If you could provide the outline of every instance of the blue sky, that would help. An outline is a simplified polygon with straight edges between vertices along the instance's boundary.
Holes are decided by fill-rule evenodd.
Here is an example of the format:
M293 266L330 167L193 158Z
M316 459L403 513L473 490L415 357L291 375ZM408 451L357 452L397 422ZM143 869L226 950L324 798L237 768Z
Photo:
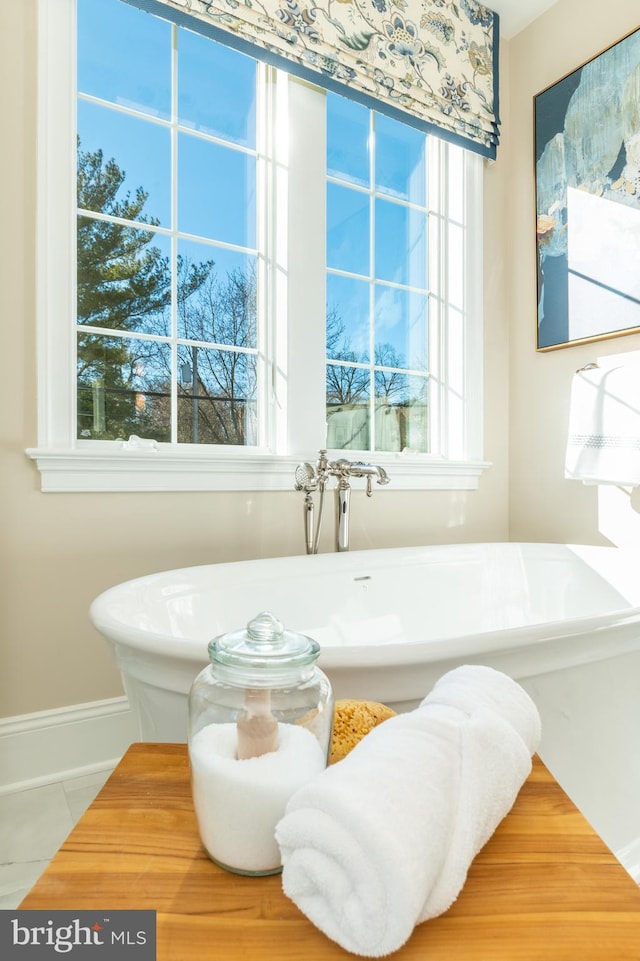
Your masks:
M78 88L81 93L147 114L147 120L79 99L78 130L83 150L102 149L106 158L114 157L127 176L122 190L143 186L150 196L144 212L160 219L161 226L171 227L171 140L169 128L151 120L171 120L171 24L115 0L78 0ZM255 157L182 132L178 138L178 226L179 231L250 248L255 248ZM255 62L185 30L178 30L178 119L181 125L250 148L255 148ZM217 89L215 77L223 78ZM214 80L203 83L203 75Z
M350 345L363 363L371 360L369 322L371 315L376 345L389 344L407 367L419 369L426 363L427 276L426 140L418 131L376 114L374 141L368 109L331 93L327 95L328 173L343 182L327 184L327 266L368 278L373 264L377 283L372 290L365 280L328 275L328 303L339 309ZM171 227L171 138L168 126L154 122L171 120L172 25L117 0L78 0L79 57L78 82L80 92L143 113L142 118L79 99L78 126L83 150L101 150L127 172L123 192L143 186L149 195L144 213L158 218L162 227ZM252 250L256 246L255 149L255 61L181 28L178 35L178 119L183 128L178 137L178 231ZM214 259L220 271L247 266L249 254L180 239L178 251L193 261ZM227 140L229 147L190 134L188 130ZM370 189L372 176L377 195L371 207L369 193L349 187ZM370 249L371 217L376 221L375 247ZM411 285L417 291L406 291L396 285ZM396 202L408 201L418 209Z

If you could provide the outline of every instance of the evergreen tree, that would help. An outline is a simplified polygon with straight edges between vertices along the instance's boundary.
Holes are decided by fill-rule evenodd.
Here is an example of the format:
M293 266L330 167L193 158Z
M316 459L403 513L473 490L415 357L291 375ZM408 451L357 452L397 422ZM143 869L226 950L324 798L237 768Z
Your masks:
M127 224L82 213L77 219L77 315L79 327L99 328L101 332L78 332L78 435L112 439L140 432L140 419L158 440L169 440L170 426L167 421L153 425L144 416L144 393L140 384L156 380L155 387L160 393L170 393L170 374L161 384L158 379L168 347L157 342L107 334L104 332L167 334L171 289L170 263L155 242L157 234L151 229L160 222L144 211L149 194L140 186L134 192L122 190L126 175L113 158L105 161L102 151L83 151L78 140L77 187L78 206L81 210L120 219ZM214 262L206 261L179 272L179 300L184 303L198 290L211 271Z

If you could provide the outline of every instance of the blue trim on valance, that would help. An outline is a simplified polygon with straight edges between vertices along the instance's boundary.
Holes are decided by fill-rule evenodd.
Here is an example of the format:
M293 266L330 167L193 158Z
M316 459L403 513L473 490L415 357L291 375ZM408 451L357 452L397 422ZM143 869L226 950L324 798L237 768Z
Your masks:
M499 73L498 62L499 40L499 15L492 12L493 44L492 78L493 84L493 134L488 143L486 135L476 139L427 120L407 110L398 108L387 101L371 95L348 83L335 79L320 69L313 69L237 34L219 27L203 18L169 5L165 0L124 0L124 2L182 27L210 38L241 53L280 69L310 83L352 100L396 120L491 159L496 157L500 121L498 113L499 93ZM475 130L482 130L478 124Z

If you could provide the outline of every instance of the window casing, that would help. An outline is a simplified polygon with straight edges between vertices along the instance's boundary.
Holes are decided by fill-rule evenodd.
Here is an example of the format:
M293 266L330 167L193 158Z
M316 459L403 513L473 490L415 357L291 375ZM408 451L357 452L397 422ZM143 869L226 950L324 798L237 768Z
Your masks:
M62 0L54 5L41 0L39 10L38 297L38 446L28 451L42 472L42 490L291 490L295 465L301 460L313 460L318 449L326 446L325 309L326 140L324 91L261 66L263 137L259 150L265 199L260 224L263 260L261 352L266 361L260 383L262 401L256 445L246 448L172 443L151 446L76 437L76 381L74 333L76 274L75 170L76 154L75 0ZM429 453L347 450L346 456L383 463L393 481L389 489L474 488L486 463L482 461L482 160L455 148L458 182L464 182L463 199L450 185L456 173L446 142L429 137L429 169L435 177L429 212Z

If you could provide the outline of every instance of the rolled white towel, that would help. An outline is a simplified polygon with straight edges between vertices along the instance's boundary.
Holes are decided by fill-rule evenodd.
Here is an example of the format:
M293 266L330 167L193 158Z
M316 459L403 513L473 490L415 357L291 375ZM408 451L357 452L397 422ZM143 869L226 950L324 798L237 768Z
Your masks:
M349 952L376 958L392 953L407 941L415 925L445 911L455 900L464 883L470 863L509 810L531 769L531 757L540 741L540 720L536 707L524 690L508 676L484 666L463 666L443 676L416 710L390 719L369 733L340 763L331 766L293 795L275 832L283 860L283 890L318 928Z

